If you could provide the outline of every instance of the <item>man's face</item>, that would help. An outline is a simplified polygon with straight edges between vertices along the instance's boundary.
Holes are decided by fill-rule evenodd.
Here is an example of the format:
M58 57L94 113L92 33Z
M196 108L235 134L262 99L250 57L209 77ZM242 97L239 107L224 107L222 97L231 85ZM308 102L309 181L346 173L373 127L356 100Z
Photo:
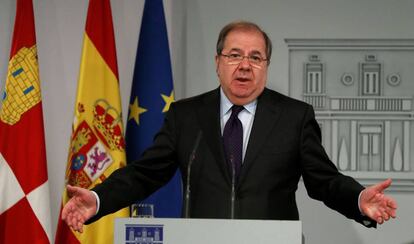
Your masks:
M252 65L248 58L244 58L239 64L229 64L229 58L219 55L216 58L216 68L220 83L225 94L232 103L238 105L244 105L252 101L258 97L265 87L267 79L267 61L263 61L261 65ZM259 56L264 59L267 59L266 52L266 47L264 38L262 34L256 30L247 30L237 29L230 32L225 39L222 54L225 55L232 55L237 54L243 56Z

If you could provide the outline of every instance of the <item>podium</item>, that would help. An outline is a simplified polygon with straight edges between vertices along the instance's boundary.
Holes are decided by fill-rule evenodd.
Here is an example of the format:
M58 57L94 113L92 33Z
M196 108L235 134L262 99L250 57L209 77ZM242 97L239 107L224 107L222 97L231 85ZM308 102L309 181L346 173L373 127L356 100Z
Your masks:
M114 244L217 244L249 244L253 243L258 244L302 244L302 226L300 221L251 220L219 219L181 219L159 218L119 218L115 220Z

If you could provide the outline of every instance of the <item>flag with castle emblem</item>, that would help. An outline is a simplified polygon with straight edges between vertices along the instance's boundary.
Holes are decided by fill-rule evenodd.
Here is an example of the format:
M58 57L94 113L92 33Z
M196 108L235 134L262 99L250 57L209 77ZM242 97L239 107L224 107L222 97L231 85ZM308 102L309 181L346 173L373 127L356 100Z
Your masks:
M16 0L16 13L14 30L7 76L4 92L0 98L2 102L0 114L0 243L51 243L51 231L48 182L45 143L41 94L38 68L37 51L35 32L35 26L32 0Z
M174 96L172 78L167 31L162 0L146 0L143 14L136 58L133 82L130 99L129 112L126 135L127 160L131 162L138 159L144 150L152 144L153 138L163 123L165 114L168 110L170 105L174 100ZM182 191L181 176L178 170L170 182L141 203L146 207L138 208L138 215L153 215L156 217L181 217Z
M114 33L112 19L110 0L90 0L87 15L80 70L72 134L65 177L65 183L89 189L105 180L112 172L126 164L125 143L123 136L123 128L120 97ZM55 243L113 243L114 218L119 217L129 217L129 210L125 208L113 214L104 217L90 225L84 226L84 232L80 234L70 229L65 222L59 219ZM62 207L69 199L65 188L62 199Z

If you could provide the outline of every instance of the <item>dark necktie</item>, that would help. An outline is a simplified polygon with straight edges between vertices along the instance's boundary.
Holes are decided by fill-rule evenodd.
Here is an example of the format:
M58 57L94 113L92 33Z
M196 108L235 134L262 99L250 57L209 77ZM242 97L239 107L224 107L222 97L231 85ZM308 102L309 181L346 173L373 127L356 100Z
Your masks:
M244 108L243 106L233 105L232 109L232 113L225 125L223 133L223 138L224 148L226 156L227 161L232 172L234 167L234 172L237 180L239 174L242 163L242 157L243 135L243 129L241 121L238 119L238 115Z

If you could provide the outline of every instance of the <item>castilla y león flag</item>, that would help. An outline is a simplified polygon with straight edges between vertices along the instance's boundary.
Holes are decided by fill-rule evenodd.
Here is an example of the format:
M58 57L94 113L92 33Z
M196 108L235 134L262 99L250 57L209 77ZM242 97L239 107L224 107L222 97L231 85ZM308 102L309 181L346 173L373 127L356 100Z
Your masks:
M38 67L34 17L32 0L17 0L15 23L7 77L4 91L0 98L2 102L0 113L0 243L51 243L51 232L48 182L46 156L41 95Z
M84 38L75 110L72 134L65 177L65 183L89 189L105 180L112 172L126 164L125 143L123 136L123 128L118 78L118 72L110 0L90 0L88 10ZM58 225L55 243L112 243L113 239L114 218L119 217L128 217L130 212L127 208L102 218L98 221L84 227L84 232L80 234L71 230L60 218ZM66 190L63 191L62 206L69 200Z

